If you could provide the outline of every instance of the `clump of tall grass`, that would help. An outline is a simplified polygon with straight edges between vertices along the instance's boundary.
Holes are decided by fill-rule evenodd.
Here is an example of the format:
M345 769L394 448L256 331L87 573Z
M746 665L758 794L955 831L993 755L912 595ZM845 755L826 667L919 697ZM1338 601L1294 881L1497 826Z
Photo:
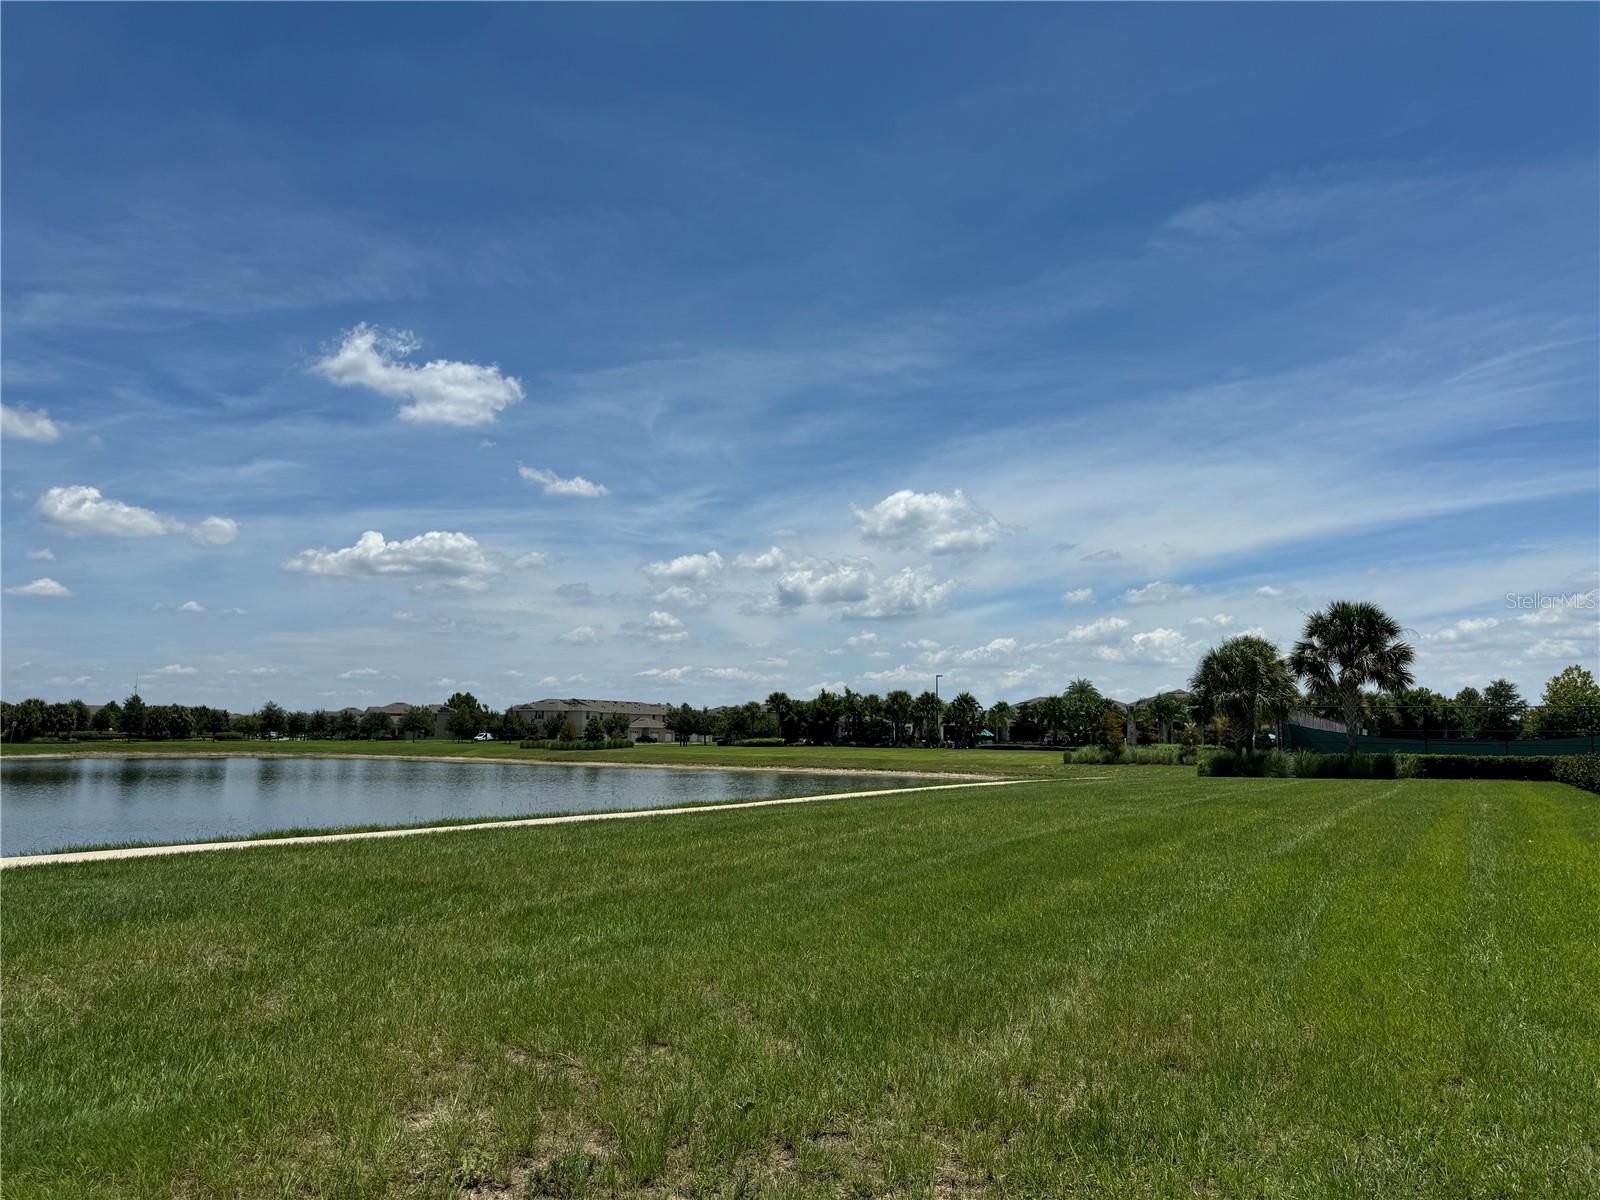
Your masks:
M1196 749L1174 743L1161 743L1134 747L1127 746L1114 750L1099 746L1087 746L1064 752L1063 763L1075 765L1193 765L1196 761Z

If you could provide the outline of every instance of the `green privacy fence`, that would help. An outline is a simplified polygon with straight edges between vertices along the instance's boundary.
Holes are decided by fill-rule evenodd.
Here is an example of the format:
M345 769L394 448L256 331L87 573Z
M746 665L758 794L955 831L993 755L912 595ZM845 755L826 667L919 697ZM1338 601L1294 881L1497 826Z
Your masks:
M1361 753L1422 754L1447 754L1493 756L1515 755L1546 756L1592 753L1600 748L1600 739L1592 734L1576 737L1497 740L1414 737L1410 738L1361 735L1356 739ZM1344 733L1316 729L1291 722L1285 725L1287 749L1326 753L1347 753L1348 739Z

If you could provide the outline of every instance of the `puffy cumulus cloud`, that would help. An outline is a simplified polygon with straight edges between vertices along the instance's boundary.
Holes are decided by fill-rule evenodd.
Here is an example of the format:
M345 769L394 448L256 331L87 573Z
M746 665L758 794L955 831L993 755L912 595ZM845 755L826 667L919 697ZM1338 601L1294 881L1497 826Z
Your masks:
M163 676L187 676L197 674L197 668L186 665L174 663L166 665L155 670L152 674Z
M687 554L668 560L649 563L643 569L651 579L661 583L689 583L708 585L720 580L725 566L725 561L717 551L713 550L704 553Z
M999 683L1001 687L1010 688L1017 686L1040 675L1044 668L1039 664L1029 664L1004 671L999 677Z
M927 567L907 567L886 578L874 579L864 600L845 607L844 612L847 617L876 619L903 616L937 609L946 601L957 585L952 580L938 581Z
M1128 657L1138 660L1166 664L1175 664L1194 658L1194 649L1181 631L1168 628L1157 628L1133 634L1129 640Z
M151 510L106 497L95 487L82 485L49 488L37 501L37 510L47 522L67 531L128 538L159 536L184 532L201 545L224 545L237 538L238 524L230 519L212 516L191 525Z
M768 550L756 554L742 553L735 557L735 564L741 568L762 572L771 572L783 569L789 561L787 553L777 546L772 546Z
M878 640L878 633L870 631L863 631L847 638L847 645L852 646L874 645Z
M964 650L955 647L945 646L928 638L906 643L906 648L920 650L919 661L929 666L951 665L982 665L1005 659L1016 652L1018 644L1014 638L995 638L984 645Z
M823 690L832 693L841 693L847 688L847 682L840 680L834 681L825 681L809 684L800 691L820 694Z
M1101 619L1071 628L1064 637L1063 641L1074 644L1088 644L1107 641L1115 637L1131 623L1122 617L1109 616Z
M1194 594L1195 588L1191 585L1170 583L1162 581L1154 581L1142 587L1130 589L1124 592L1121 598L1127 604L1141 604L1162 603Z
M283 564L286 570L317 575L372 578L407 577L468 590L481 590L500 569L474 538L461 532L430 531L405 540L388 541L380 531L364 532L353 546L336 550L306 549Z
M4 588L5 593L11 595L53 598L65 598L73 595L72 591L64 585L50 577L40 577L26 584Z
M866 601L876 578L869 564L862 562L837 563L822 559L814 559L790 567L779 575L775 583L774 598L779 607L792 608L800 605Z
M609 494L609 489L604 485L593 482L581 476L565 478L547 469L519 466L518 473L524 481L540 484L545 495L581 498L599 498Z
M195 600L188 600L178 607L178 612L202 614L207 611L203 604Z
M580 625L560 635L559 640L565 643L577 645L589 645L596 644L600 639L600 633L596 627L589 625Z
M981 550L997 542L1007 531L995 517L979 508L959 489L947 494L935 492L923 493L903 489L891 494L868 509L852 506L861 534L867 540L892 545L916 545L933 554L955 553Z
M30 549L26 553L26 557L31 560L38 561L55 561L55 556L52 550L47 547Z
M1070 605L1079 605L1092 603L1095 598L1094 589L1087 587L1066 590L1061 596L1063 603Z
M1229 628L1235 623L1235 619L1231 614L1223 613L1217 613L1210 616L1200 616L1189 619L1188 624L1202 628L1223 629Z
M0 404L0 436L44 443L56 442L61 436L61 427L42 410L37 411Z
M524 398L520 380L503 374L497 366L445 360L432 360L419 366L402 361L420 348L420 341L409 331L383 331L363 322L346 333L340 345L313 365L312 371L339 387L361 387L404 403L397 413L402 420L422 424L442 424L469 427L491 424L502 410Z
M548 557L545 553L538 551L530 551L517 556L512 562L512 566L519 569L532 569L544 567L548 564Z
M681 619L668 611L655 610L650 612L645 622L645 630L652 639L659 642L673 642L684 641L689 637Z
M636 672L636 677L653 679L675 683L682 682L694 673L695 668L691 666L680 666L668 668L650 668Z
M1255 589L1255 594L1267 598L1275 598L1280 597L1284 594L1282 589L1269 585L1264 585Z
M687 608L702 609L708 606L711 598L709 594L683 584L674 584L661 589L654 594L654 599L657 603L672 604Z
M865 672L861 677L863 681L870 684L887 685L901 685L918 682L925 682L929 680L927 668L918 666L914 667L906 664L882 670Z

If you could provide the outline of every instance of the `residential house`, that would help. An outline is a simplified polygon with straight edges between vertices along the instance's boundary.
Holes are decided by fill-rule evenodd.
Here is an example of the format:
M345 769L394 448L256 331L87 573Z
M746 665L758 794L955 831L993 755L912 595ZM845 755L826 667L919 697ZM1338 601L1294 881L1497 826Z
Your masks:
M642 702L572 698L547 698L514 706L512 710L530 729L538 730L549 718L558 717L581 737L592 719L597 717L603 721L619 713L628 719L628 736L635 741L650 737L658 741L672 741L674 735L666 728L665 719L670 709L670 705Z

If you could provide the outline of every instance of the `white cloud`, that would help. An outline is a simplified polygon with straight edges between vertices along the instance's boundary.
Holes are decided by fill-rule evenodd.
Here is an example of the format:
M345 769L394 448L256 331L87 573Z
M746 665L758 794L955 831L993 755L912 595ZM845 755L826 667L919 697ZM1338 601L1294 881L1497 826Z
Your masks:
M1497 618L1487 617L1472 619L1463 619L1432 634L1424 635L1428 640L1451 642L1468 638L1499 626L1500 622Z
M595 627L588 625L580 625L561 635L559 640L566 643L578 645L592 645L599 641L599 632Z
M836 563L820 558L784 570L776 580L774 597L779 606L790 607L806 604L824 604L842 602L859 602L867 600L874 580L870 566L862 562Z
M363 387L386 396L406 401L397 414L404 421L473 427L492 423L501 411L524 398L519 379L501 374L499 367L437 359L418 366L400 361L420 348L420 341L409 331L382 331L363 322L348 332L339 347L313 365L314 371L336 385Z
M379 670L371 668L354 668L339 674L338 678L343 679L352 679L378 677L381 673Z
M188 600L179 606L178 611L198 614L206 612L205 607L199 602L195 600Z
M670 612L655 609L647 616L645 627L652 639L661 642L674 642L686 640L688 635L682 621Z
M249 674L256 676L270 676L278 674L278 669L274 667L261 666L249 669Z
M57 441L61 435L61 427L42 410L36 411L0 404L0 432L3 436L47 443Z
M654 598L656 602L666 604L675 604L682 607L701 609L706 607L710 602L710 595L682 584L674 584L655 593Z
M845 681L825 681L823 682L815 683L802 690L817 693L824 691L832 693L842 693L848 685Z
M1235 623L1235 619L1231 614L1217 613L1210 616L1200 616L1190 619L1189 624L1204 628L1226 629Z
M543 676L539 681L539 686L544 687L550 687L559 685L562 681L557 676Z
M1275 598L1283 595L1283 590L1279 588L1269 585L1264 585L1256 589L1256 594L1263 597L1270 598Z
M529 569L542 567L548 564L548 557L545 553L537 551L529 551L515 558L512 563L513 567L521 569Z
M474 538L464 533L432 531L401 541L387 541L379 531L365 531L353 546L337 550L307 549L284 563L286 570L322 575L350 577L415 576L470 590L481 590L499 569Z
M874 580L864 601L848 606L844 611L847 616L861 618L879 618L899 616L935 609L942 605L956 586L954 581L937 581L927 567L907 567L886 578Z
M154 671L153 674L164 676L184 676L197 674L197 669L193 667L175 663L164 666Z
M910 683L930 681L930 675L926 667L915 667L905 664L901 664L892 668L876 671L865 672L861 677L864 682L883 685L901 685Z
M739 554L735 560L736 565L742 568L763 572L780 570L786 566L789 560L787 554L780 547L772 546L768 550L758 554Z
M1121 597L1125 603L1135 604L1162 603L1193 594L1195 590L1192 585L1167 583L1162 581L1154 581L1140 588L1128 589Z
M1080 556L1080 561L1093 563L1110 562L1120 561L1124 556L1119 551L1112 549L1100 549Z
M38 561L55 561L55 556L52 550L48 548L29 549L26 553L26 557L31 560Z
M647 564L644 569L651 578L660 581L686 581L701 584L708 584L720 579L725 565L722 557L716 550L699 554L686 554L667 561L660 561Z
M586 498L599 498L609 494L609 489L604 485L593 482L581 476L564 478L547 469L519 466L518 473L524 481L541 484L544 495Z
M649 668L635 673L638 677L658 679L673 682L681 682L694 672L694 668L689 666L681 666L670 668Z
M70 597L74 594L64 585L49 577L40 577L26 584L9 587L4 589L7 594L26 596L58 598Z
M1114 637L1131 623L1122 617L1109 616L1086 624L1073 627L1065 636L1065 642L1080 644L1102 642Z
M219 545L234 541L239 527L231 519L213 516L191 525L147 509L104 497L98 488L82 485L49 488L38 500L37 509L47 522L70 531L133 538L185 532L202 545Z
M1193 657L1193 649L1180 631L1168 628L1158 628L1135 634L1129 639L1133 658L1160 663L1171 664L1182 662Z
M847 644L851 646L858 646L875 644L878 640L878 634L871 631L865 631L847 638Z
M1075 605L1091 603L1096 599L1094 589L1086 587L1066 590L1062 595L1062 601L1069 605Z
M923 493L903 489L889 495L868 509L852 506L863 537L870 541L893 545L913 544L935 554L980 550L995 543L1003 536L1005 529L996 518L980 509L959 489L949 494L935 492Z

